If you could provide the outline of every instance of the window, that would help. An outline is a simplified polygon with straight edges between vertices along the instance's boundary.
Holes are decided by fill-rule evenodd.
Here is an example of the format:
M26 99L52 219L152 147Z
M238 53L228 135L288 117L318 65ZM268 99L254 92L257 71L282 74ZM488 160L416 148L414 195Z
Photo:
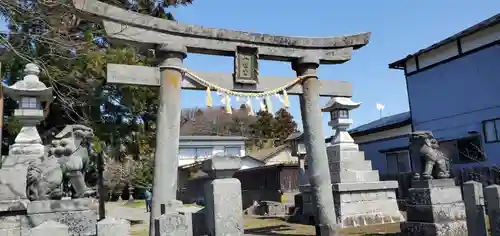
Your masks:
M485 161L484 153L482 149L480 137L478 134L477 136L473 136L460 139L447 141L439 143L441 151L449 158L452 163L457 164L474 163L481 162Z
M212 156L213 154L213 148L209 147L192 147L190 148L180 148L179 151L179 159L206 159Z
M213 156L213 148L211 147L199 147L201 148L196 148L196 154L195 158L200 159L207 159Z
M179 151L179 159L191 159L195 157L196 155L196 149L192 148L180 148Z
M483 121L483 128L485 143L498 142L500 142L500 118L498 119Z
M408 151L401 151L397 152L392 152L386 153L387 165L387 173L391 174L404 173L411 172L411 164L410 160L409 153Z
M475 137L470 137L457 140L458 158L457 162L455 163L470 163L481 162L485 161L485 158L484 153L482 150L480 136L473 136Z
M224 149L224 153L232 156L240 156L240 152L241 148L239 147L227 147L227 145Z
M20 108L21 107L23 109L35 109L39 108L39 104L37 103L37 99L34 97L22 97L21 102Z
M348 119L349 117L349 111L346 109L335 109L335 110L331 112L331 117L332 119L343 118Z

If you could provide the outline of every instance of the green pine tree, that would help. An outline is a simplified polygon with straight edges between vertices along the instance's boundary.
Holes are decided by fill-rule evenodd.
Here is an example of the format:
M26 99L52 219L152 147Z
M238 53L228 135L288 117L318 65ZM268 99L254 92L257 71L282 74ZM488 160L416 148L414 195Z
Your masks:
M286 109L282 108L276 112L275 115L274 130L275 138L275 145L278 146L284 144L285 141L288 136L292 133L297 131L297 125L295 121L294 122L293 117Z

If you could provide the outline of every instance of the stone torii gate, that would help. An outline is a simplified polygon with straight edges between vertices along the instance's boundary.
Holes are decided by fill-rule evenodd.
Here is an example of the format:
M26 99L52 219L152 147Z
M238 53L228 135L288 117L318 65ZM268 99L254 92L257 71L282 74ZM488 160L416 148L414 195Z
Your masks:
M188 71L209 82L230 90L258 93L274 89L297 79L295 78L262 77L258 73L258 59L291 62L292 68L302 78L301 83L292 85L286 90L288 94L299 95L307 151L309 158L308 162L311 173L311 183L316 201L320 207L317 212L320 224L335 228L336 221L328 163L322 125L322 115L320 107L320 96L337 97L352 97L352 88L350 83L341 81L318 80L316 73L319 64L339 64L350 60L353 51L369 43L370 33L363 33L345 36L319 38L289 37L195 26L157 18L129 11L95 0L73 0L74 5L81 15L93 21L102 21L108 38L113 42L132 44L144 50L156 49L156 56L165 59L158 67L152 67L108 64L107 83L160 86L160 104L158 110L155 158L153 206L151 216L152 220L160 215L160 205L176 198L178 157L181 103L180 98L181 89L205 90L207 86L192 78L186 77L183 81L183 61L189 53L195 53L235 57L235 74L196 72Z

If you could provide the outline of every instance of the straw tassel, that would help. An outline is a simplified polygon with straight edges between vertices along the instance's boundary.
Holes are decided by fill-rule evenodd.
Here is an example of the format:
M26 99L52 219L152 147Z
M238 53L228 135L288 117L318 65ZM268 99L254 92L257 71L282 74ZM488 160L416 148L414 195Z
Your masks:
M225 109L227 114L232 114L232 110L230 101L230 97L227 95L226 94L225 101Z
M267 109L267 110L270 114L273 110L272 107L271 97L270 96L266 96L265 101Z
M266 106L263 99L262 101L261 99L260 104L260 110L264 112L267 111L266 108Z
M206 96L206 106L208 107L212 107L213 105L213 101L212 99L210 87L207 87L206 92L207 93Z
M290 106L288 95L286 91L287 90L283 90L283 103L285 108L289 108Z
M250 116L254 116L255 114L253 110L252 102L251 101L250 97L248 97L246 102L246 106L248 110L248 115Z

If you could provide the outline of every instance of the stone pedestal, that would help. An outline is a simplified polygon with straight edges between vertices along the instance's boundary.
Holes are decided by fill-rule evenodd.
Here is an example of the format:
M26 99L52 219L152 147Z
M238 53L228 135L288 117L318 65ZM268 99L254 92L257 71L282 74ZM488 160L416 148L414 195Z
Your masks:
M62 224L68 226L69 230L71 236L92 236L96 235L96 227L98 214L97 213L98 206L93 199L76 199L72 200L58 200L34 201L29 204L27 208L27 214L19 217L19 223L21 230L22 228L23 235L28 235L32 229L47 221L54 221Z
M102 220L97 223L97 235L100 236L129 236L131 232L131 226L129 221L122 219L105 218L107 219Z
M364 152L358 150L358 146L352 142L348 144L328 146L327 148L335 208L337 219L337 223L343 228L392 223L404 221L404 218L400 212L398 206L395 191L398 187L397 181L379 181L379 174L377 170L372 170L371 161L365 160L364 156ZM315 212L313 205L312 193L309 186L301 186L301 205L302 221L305 223L312 223L311 219Z
M377 170L372 170L371 161L365 159L364 152L358 150L358 146L354 143L342 144L333 144L327 148L335 204L335 208L338 222L343 228L400 222L405 220L400 212L398 206L395 191L398 187L397 181L379 181L379 174Z
M171 200L162 208L166 210L159 217L155 218L154 226L155 230L155 236L181 236L204 235L206 234L206 225L204 221L204 213L203 208L195 207L192 206L190 207L183 206L182 202L175 200Z
M409 189L409 193L407 205L407 222L401 223L401 230L404 235L413 236L463 236L468 235L466 219L466 212L460 188L454 185L454 179L441 179L437 180L432 180L416 181L412 184L413 188Z

